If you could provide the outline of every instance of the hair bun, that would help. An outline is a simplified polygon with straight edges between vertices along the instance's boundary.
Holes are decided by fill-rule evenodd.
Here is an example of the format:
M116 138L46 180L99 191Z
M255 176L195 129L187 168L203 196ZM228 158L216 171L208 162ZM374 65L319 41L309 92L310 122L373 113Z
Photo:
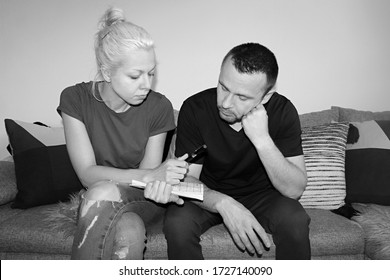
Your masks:
M125 22L125 19L123 10L118 8L109 8L105 13L102 18L101 21L101 29L108 27L120 22Z

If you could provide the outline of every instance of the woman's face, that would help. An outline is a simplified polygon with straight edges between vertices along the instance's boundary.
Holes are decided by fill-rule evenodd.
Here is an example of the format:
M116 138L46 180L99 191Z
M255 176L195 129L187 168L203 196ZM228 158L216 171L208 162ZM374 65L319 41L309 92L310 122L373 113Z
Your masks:
M119 67L118 67L110 73L110 85L114 93L121 99L131 105L139 105L145 100L151 88L153 78L156 66L155 55L154 48L144 49L133 50L124 56Z

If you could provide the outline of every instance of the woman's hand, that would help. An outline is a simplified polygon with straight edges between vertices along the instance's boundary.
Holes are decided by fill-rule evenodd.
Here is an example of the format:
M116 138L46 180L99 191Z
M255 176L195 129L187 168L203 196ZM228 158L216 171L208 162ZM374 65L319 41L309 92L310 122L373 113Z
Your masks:
M176 159L169 159L164 162L147 175L145 177L144 182L150 182L158 180L159 181L164 181L172 185L179 184L184 177L188 171L188 163L184 161L188 156L188 153Z
M144 190L144 194L145 198L152 200L158 203L167 204L165 203L173 202L181 206L184 202L184 200L180 198L180 197L176 195L171 193L172 191L172 185L165 183L167 182L161 181L155 181L152 183L147 183L147 184Z

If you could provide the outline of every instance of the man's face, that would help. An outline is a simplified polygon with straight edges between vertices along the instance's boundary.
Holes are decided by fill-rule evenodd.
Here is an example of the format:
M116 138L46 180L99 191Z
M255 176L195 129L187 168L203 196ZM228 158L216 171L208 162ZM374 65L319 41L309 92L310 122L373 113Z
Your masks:
M240 73L236 70L230 58L228 58L222 65L217 88L217 105L220 117L230 124L241 122L242 117L260 103L265 93L267 86L267 79L265 74L263 73L248 74Z

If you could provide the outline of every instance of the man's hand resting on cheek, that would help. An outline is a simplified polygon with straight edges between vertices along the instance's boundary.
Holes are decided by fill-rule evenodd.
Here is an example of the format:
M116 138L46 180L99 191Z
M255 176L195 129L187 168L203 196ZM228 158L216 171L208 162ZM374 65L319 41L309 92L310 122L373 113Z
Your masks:
M262 139L269 137L268 124L268 116L263 104L259 104L254 108L246 115L242 119L241 123L245 133L254 145L261 143Z

